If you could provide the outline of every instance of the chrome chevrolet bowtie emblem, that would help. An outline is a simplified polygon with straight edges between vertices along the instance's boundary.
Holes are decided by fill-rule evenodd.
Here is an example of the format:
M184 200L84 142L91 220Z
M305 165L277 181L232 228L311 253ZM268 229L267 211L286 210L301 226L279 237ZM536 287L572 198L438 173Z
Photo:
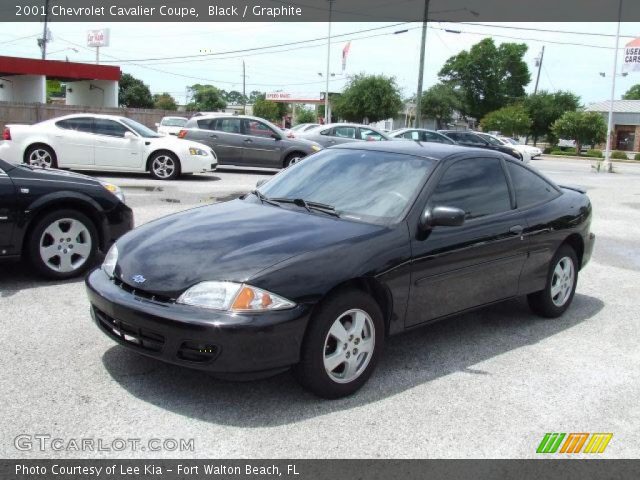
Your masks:
M145 282L146 280L146 278L142 275L134 275L132 278L133 281L140 284Z

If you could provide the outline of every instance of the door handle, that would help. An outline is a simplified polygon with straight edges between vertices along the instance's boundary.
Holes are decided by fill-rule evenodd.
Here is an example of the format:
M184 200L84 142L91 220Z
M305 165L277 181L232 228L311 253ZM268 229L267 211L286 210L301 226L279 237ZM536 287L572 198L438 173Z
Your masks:
M217 139L218 137L217 135L213 134L209 136L211 137L209 138Z
M514 225L516 226L512 226L509 230L509 232L515 235L522 235L524 229L523 226L519 225Z
M252 143L252 140L250 139L245 139L244 142L247 143Z

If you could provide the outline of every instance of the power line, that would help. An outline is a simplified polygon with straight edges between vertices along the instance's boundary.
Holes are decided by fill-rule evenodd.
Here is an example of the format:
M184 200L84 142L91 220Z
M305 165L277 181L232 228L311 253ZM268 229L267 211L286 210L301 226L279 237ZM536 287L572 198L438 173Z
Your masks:
M616 34L610 34L591 32L568 31L564 30L556 30L528 27L511 26L505 25L491 24L472 22L448 22L453 23L468 25L489 27L494 28L518 30L550 33L559 34L568 34L584 36L589 36L608 37L615 38ZM630 38L636 38L629 35L621 35L621 37Z

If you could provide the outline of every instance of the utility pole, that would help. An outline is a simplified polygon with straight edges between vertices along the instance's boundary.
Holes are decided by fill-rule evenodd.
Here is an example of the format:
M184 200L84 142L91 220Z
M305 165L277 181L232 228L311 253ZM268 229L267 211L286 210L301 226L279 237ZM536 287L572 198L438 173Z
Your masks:
M243 97L243 114L246 115L246 107L247 103L246 92L246 77L245 62L243 59L242 63L243 69L243 91L242 89Z
M46 54L47 42L49 41L48 36L48 26L49 4L49 0L45 0L45 14L43 32L42 38L38 39L38 43L41 48L41 56L42 60L46 60Z
M537 94L540 76L541 70L543 63L544 54L545 50L545 48L543 45L541 52L539 60L537 59L538 66L538 70L537 75L534 91L534 95Z
M325 101L325 124L331 123L331 117L329 109L329 89L330 67L330 55L331 33L332 9L334 0L328 0L329 4L329 19L328 26L327 49L326 76Z
M430 0L425 0L423 19L422 32L419 66L418 85L416 99L416 106L415 117L416 127L420 127L421 113L421 98L423 86L424 63L426 42L427 25Z
M612 165L610 160L611 152L611 139L613 127L613 113L615 94L617 71L618 54L619 46L622 9L623 0L619 0L618 19L616 39L616 44L614 56L614 60L612 80L611 96L609 108L608 123L605 156L603 167L605 172L612 172Z

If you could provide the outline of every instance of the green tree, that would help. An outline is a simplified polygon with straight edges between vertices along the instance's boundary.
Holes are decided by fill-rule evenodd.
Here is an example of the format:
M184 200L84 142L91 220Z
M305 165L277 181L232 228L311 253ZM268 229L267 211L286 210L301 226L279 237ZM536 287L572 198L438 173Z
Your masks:
M559 91L552 93L545 91L541 91L536 94L527 96L524 101L524 105L532 121L530 132L533 137L535 145L539 137L553 137L551 130L552 124L567 111L576 111L580 106L580 97L568 91Z
M530 81L531 76L527 65L523 59L528 47L524 44L510 43L504 43L496 46L492 38L486 38L474 45L468 51L464 51L448 59L439 73L440 80L451 85L461 92L461 113L466 116L481 119L488 113L499 109L525 96L525 87Z
M242 93L238 91L233 90L226 93L226 97L225 98L227 102L233 105L243 105L247 103L247 99Z
M555 138L570 139L575 141L578 154L580 154L582 145L595 145L603 142L606 138L607 126L602 115L596 112L574 111L576 112L565 112L559 119L554 122L551 130Z
M256 90L252 91L251 91L249 95L248 100L249 103L253 103L259 98L262 96L264 96L264 93Z
M212 85L206 85L196 84L188 87L192 100L187 107L188 110L193 111L218 111L222 110L226 107L227 103L224 98L224 91L221 90Z
M446 128L448 123L452 121L454 112L460 109L460 98L459 93L454 90L451 85L440 83L431 87L427 90L423 92L421 100L421 110L423 117L434 118L437 124L437 129Z
M308 123L316 123L316 115L313 109L304 108L300 107L302 108L296 109L296 118L294 119L297 124Z
M366 121L375 122L396 116L402 107L402 98L394 77L387 77L383 75L369 75L361 74L353 77L341 95L333 100L333 117L342 118L348 121L361 122Z
M149 87L140 80L129 74L124 73L121 77L119 84L119 92L118 101L120 106L132 108L153 108L154 102Z
M520 104L514 104L502 108L488 114L482 119L480 123L482 130L486 132L491 131L498 131L507 136L518 136L527 134L529 132L532 122L527 110Z
M622 98L625 100L640 100L640 84L637 84L633 86L624 94Z
M273 122L279 122L287 113L287 104L283 103L270 101L265 99L265 95L262 94L256 98L253 105L253 112L254 116L263 118Z
M166 110L170 110L174 111L177 110L177 104L174 98L173 98L169 93L165 92L161 94L154 94L154 108L159 109Z

